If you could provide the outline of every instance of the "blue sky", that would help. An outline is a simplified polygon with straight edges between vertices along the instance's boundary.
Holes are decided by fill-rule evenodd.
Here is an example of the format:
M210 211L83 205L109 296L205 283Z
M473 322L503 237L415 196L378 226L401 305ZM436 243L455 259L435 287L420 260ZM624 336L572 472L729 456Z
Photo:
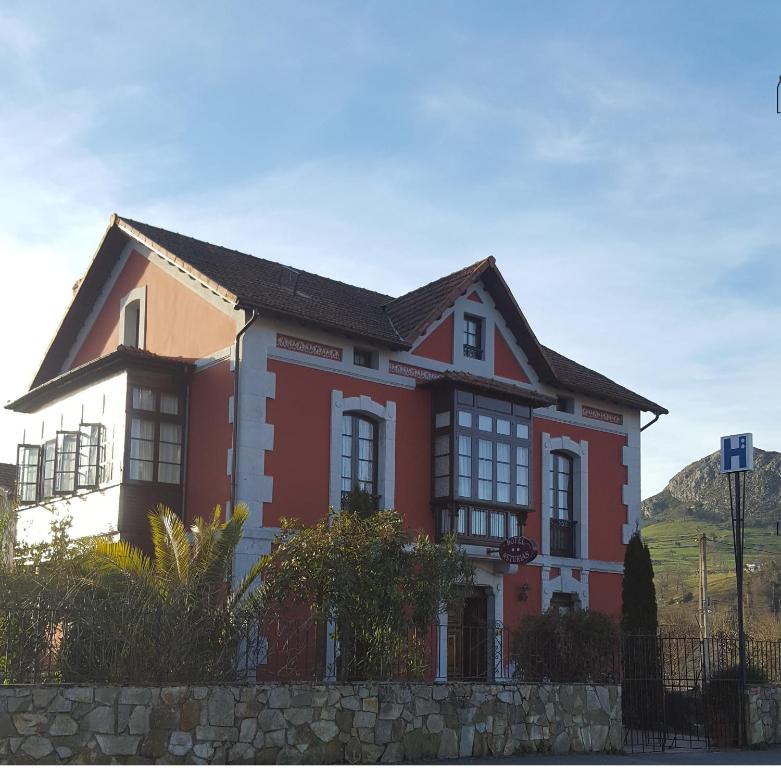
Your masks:
M423 2L44 3L27 1L0 5L0 247L5 289L0 311L6 362L0 384L3 403L24 391L69 301L71 286L86 268L112 211L376 289L399 293L493 253L541 341L667 406L672 413L643 434L643 495L655 492L684 464L718 448L719 435L752 430L758 447L781 450L781 407L776 391L781 375L780 149L781 117L775 114L775 84L781 71L781 7L777 3ZM19 420L5 412L0 415L0 460L13 460Z

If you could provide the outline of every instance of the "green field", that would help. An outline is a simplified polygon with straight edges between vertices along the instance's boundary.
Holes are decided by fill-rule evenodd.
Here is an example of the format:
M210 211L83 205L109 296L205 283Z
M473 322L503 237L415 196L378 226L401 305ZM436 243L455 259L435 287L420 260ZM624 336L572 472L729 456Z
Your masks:
M731 527L729 523L717 524L695 519L686 519L645 524L642 530L644 540L648 543L652 556L660 605L686 602L690 592L695 603L698 595L698 536L704 532L707 537L708 580L710 595L713 602L730 604L734 600L735 590L734 558ZM775 536L775 529L768 526L745 528L745 564L756 563L766 572L770 562L781 563L781 537Z

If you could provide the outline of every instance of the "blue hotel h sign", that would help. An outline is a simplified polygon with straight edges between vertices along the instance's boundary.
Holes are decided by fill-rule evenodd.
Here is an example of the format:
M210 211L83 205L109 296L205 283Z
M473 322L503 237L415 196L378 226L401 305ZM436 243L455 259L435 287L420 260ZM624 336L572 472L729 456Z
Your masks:
M736 472L753 471L753 437L751 433L721 437L721 465L720 470L722 474Z

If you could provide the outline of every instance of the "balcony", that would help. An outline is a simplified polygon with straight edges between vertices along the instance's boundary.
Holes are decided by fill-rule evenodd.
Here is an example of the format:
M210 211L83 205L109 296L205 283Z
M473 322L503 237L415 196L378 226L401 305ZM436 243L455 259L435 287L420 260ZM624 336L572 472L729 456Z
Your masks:
M468 344L464 344L463 349L463 353L465 357L474 359L483 360L483 351L481 347L473 346Z
M497 542L513 536L521 536L525 513L514 509L506 509L469 504L465 504L450 508L440 508L438 516L438 530L440 535L451 532L455 533L458 541L462 543L483 543L495 546Z
M577 521L562 519L550 519L550 554L553 556L572 558L576 557L577 529Z

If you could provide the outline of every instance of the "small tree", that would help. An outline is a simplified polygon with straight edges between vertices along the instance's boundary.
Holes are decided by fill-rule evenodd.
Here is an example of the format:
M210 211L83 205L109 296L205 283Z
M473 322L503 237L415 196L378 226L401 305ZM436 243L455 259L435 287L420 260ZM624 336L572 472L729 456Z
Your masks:
M366 517L359 513L332 513L329 519L308 527L295 520L282 519L280 536L264 571L262 592L264 604L279 615L291 616L291 609L305 611L314 621L331 622L340 645L339 677L383 678L403 668L410 674L420 674L423 661L421 657L427 633L438 613L461 600L472 579L471 567L464 553L459 550L452 537L445 537L436 544L423 534L412 537L404 531L401 515L394 511L382 511Z
M643 543L638 530L631 537L626 549L624 561L624 572L622 582L622 629L627 635L655 635L658 628L658 619L653 567L649 547Z

